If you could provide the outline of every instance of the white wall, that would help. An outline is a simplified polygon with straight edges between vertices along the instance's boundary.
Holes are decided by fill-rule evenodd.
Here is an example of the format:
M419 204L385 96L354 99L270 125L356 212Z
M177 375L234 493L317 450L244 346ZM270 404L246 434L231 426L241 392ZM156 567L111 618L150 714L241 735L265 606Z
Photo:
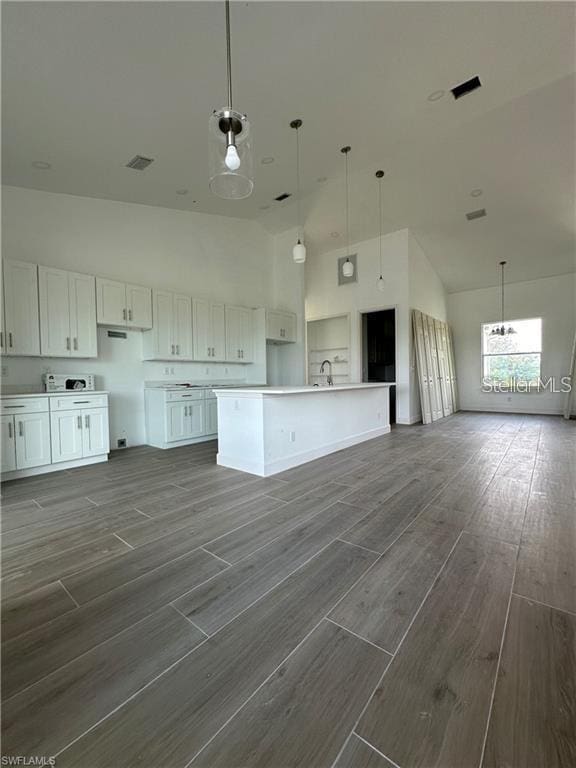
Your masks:
M383 276L385 280L385 292L378 291L377 282L380 272L378 238L350 245L350 253L357 253L358 282L339 286L337 278L337 258L345 254L344 248L311 257L306 263L306 290L305 313L307 320L346 313L350 313L351 325L351 343L350 368L352 381L361 381L361 312L392 308L396 308L396 372L397 422L410 423L409 340L410 335L409 314L409 277L408 230L402 230L383 236Z
M303 358L303 269L292 263L291 250L285 255L258 223L244 220L10 187L3 187L2 253L4 258L23 260L130 282L248 306L284 307L298 313L300 348ZM148 380L191 380L200 382L239 381L263 383L265 357L264 350L255 365L188 363L144 363L141 359L141 333L130 331L126 340L108 339L105 329L99 329L99 356L97 360L62 360L51 358L4 358L3 385L6 391L17 389L38 390L43 373L48 371L96 373L99 387L111 391L111 441L126 436L129 446L145 442L143 410L143 381ZM288 352L296 360L285 365L295 378L302 377L303 363L297 365L298 353ZM166 365L174 369L174 374L164 375ZM297 383L289 377L282 383Z
M460 408L467 410L501 411L550 414L563 412L564 395L546 392L523 394L485 393L481 392L481 323L500 320L500 288L485 289L448 294L449 321L453 329L460 401ZM507 319L519 319L537 317L543 317L542 377L554 376L559 379L568 373L576 323L576 275L572 274L507 285L505 291Z

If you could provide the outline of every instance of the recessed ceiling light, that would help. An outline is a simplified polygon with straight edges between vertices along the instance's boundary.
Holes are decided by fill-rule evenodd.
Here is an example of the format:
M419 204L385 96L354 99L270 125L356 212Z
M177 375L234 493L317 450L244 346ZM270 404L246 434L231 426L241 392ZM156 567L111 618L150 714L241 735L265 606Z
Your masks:
M317 180L318 183L324 183L327 181L327 177L325 176L321 176L323 177L318 177Z
M260 205L260 210L268 210L270 207L270 205L262 205L261 207Z
M33 161L31 164L34 168L42 170L48 170L52 168L52 164L44 161Z
M443 98L445 94L445 90L437 90L433 92L427 97L428 101L432 102L437 101Z
M471 191L470 194L473 197L478 197L482 195L483 194L483 190L479 188L478 188Z
M261 161L262 164L271 164L275 162L275 158L273 157L263 157Z
M335 232L331 232L330 235L333 238L337 238L341 235L339 234L341 233L333 231Z
M180 190L176 190L176 194L182 196L187 195L189 191L188 189L178 189Z

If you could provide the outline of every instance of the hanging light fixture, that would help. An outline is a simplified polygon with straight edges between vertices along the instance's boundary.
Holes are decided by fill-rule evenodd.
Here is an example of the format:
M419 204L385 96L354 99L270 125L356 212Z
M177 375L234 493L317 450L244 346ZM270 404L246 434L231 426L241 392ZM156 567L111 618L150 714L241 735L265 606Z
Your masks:
M295 129L296 137L296 179L297 201L297 219L298 237L296 245L293 248L293 260L297 263L304 263L306 260L306 248L303 242L303 228L301 220L300 185L300 167L299 144L299 129L302 125L302 119L297 119L290 122L290 128Z
M246 115L233 109L230 28L230 13L229 0L225 0L228 100L228 106L214 111L209 122L210 149L209 156L209 187L214 194L225 199L241 199L249 196L254 188L253 175L253 163L250 136L250 124Z
M379 264L380 272L377 284L378 289L382 292L385 290L385 282L383 278L382 259L382 204L381 181L384 176L384 171L378 170L375 175L378 180L378 199L379 221Z
M501 273L501 325L493 328L491 332L491 336L504 336L510 334L515 334L516 330L511 326L506 329L504 322L504 268L507 262L505 261L500 261Z
M350 260L350 243L349 220L349 178L348 155L351 149L351 146L346 146L341 149L341 151L345 156L345 208L346 230L346 237L347 257L342 266L342 273L344 277L351 278L354 273L354 265Z

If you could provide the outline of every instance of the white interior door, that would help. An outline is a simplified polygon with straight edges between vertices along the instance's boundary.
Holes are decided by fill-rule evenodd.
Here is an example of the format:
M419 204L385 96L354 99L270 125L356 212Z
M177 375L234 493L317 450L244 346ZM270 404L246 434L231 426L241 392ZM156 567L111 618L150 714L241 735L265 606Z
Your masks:
M225 309L224 304L218 303L212 303L210 309L210 329L212 353L211 358L218 361L224 361L226 358L226 341L225 318Z
M18 469L24 469L51 464L50 428L50 422L49 413L25 413L14 417L15 421L16 449L16 465Z
M152 317L152 294L151 289L145 287L128 284L126 288L127 318L127 326L145 330L153 327Z
M430 385L425 348L424 331L421 312L415 310L413 313L413 321L414 341L416 354L418 378L421 402L422 418L424 424L432 423L433 419L430 391Z
M71 336L71 349L70 356L75 357L97 357L98 352L97 347L96 293L96 282L94 276L76 273L69 273L70 328Z
M82 410L82 421L83 425L82 438L83 457L95 456L105 454L109 452L110 445L109 440L109 433L108 408L95 408Z
M75 460L83 457L83 433L82 411L78 408L77 410L54 412L50 414L50 426L52 457L52 463Z
M1 473L13 471L16 469L16 458L15 435L14 417L10 415L1 415L0 422Z
M72 343L70 321L69 275L67 271L38 266L38 273L41 352L43 356L69 357L71 353Z
M4 271L4 297L6 329L7 338L5 345L7 354L27 356L40 356L40 348L38 281L38 269L36 264L25 262L5 260L3 265Z
M101 278L97 278L96 282L97 294L97 322L104 325L123 326L127 325L126 288L125 284L120 282Z
M188 296L178 294L174 296L174 307L175 327L174 336L176 356L178 359L191 360L193 356L192 299Z
M194 360L208 360L212 359L212 344L210 324L210 302L204 300L194 299L193 304L193 316Z

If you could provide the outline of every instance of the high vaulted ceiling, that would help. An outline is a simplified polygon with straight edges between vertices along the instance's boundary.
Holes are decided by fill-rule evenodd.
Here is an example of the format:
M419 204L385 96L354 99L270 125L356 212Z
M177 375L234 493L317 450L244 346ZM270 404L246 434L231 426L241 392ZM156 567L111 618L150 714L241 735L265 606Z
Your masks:
M295 191L293 118L302 117L301 142L306 238L312 253L340 247L345 243L342 145L351 144L351 240L367 239L378 234L376 169L383 168L384 232L411 227L449 291L498 284L498 260L508 259L508 281L567 273L575 268L575 5L567 3L505 3L281 2L234 2L232 8L232 45L236 107L248 113L253 126L256 176L254 195L245 201L228 202L210 195L207 182L207 126L209 114L225 102L224 14L222 2L3 2L3 179L5 184L260 220L271 233L294 226L296 212L293 198L278 204L272 199L281 193ZM478 74L484 87L456 102L448 89ZM123 167L137 153L156 159L144 173ZM468 223L464 213L484 206L488 217ZM53 164L49 171L32 167L34 160ZM429 102L429 94L443 89L445 96ZM275 157L274 163L260 164L264 157Z

